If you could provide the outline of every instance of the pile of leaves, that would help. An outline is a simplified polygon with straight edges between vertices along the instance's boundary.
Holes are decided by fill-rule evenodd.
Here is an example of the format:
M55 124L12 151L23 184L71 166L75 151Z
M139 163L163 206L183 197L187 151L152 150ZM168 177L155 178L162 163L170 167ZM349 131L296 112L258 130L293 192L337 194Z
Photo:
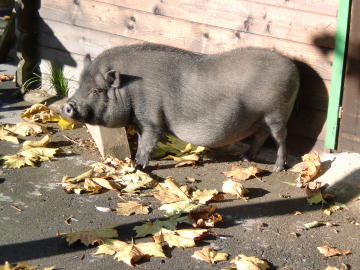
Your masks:
M180 185L171 177L166 178L163 182L157 182L144 172L135 169L133 162L129 159L121 160L109 156L103 161L91 165L92 169L76 177L64 177L62 182L66 192L85 193L95 194L105 190L113 190L122 194L136 193L151 190L145 194L156 197L162 205L158 208L165 212L162 218L146 222L133 228L136 239L151 236L152 242L134 242L128 243L115 238L116 233L108 230L100 231L88 231L66 234L61 234L70 244L79 241L86 245L100 244L95 255L103 254L112 256L117 260L133 265L143 258L156 257L165 257L163 246L183 248L196 247L199 242L212 232L208 230L222 222L222 216L216 212L217 206L210 203L222 201L225 195L243 199L248 192L240 183L230 179L225 181L222 192L212 189L197 189L188 184ZM119 215L148 214L149 207L138 201L125 201L121 195L122 201L118 203L117 209L111 209L103 207L96 207L100 212L115 212ZM225 253L220 253L208 247L194 252L194 258L212 263L219 261L226 260L229 255ZM251 168L249 176L257 173Z
M344 204L338 202L328 203L336 197L332 194L328 193L324 193L321 186L321 183L316 180L321 170L321 162L319 154L315 151L313 152L302 156L302 162L294 166L291 171L299 174L296 180L296 186L304 189L308 196L308 200L307 198L309 204L321 204L326 207L324 207L323 214L330 215L334 212L346 208Z

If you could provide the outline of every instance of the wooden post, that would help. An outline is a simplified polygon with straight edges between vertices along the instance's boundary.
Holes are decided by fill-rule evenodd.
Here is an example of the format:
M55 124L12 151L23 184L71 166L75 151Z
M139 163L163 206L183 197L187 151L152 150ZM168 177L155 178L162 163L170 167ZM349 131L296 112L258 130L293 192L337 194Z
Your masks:
M348 48L346 62L346 70L342 103L342 110L340 123L339 140L339 150L344 151L351 151L360 152L360 1L352 1Z
M38 73L38 64L39 60L38 55L38 41L37 43L38 35L38 29L39 15L38 11L40 7L40 0L17 0L15 7L16 7L17 18L16 19L16 30L18 41L18 56L20 59L16 73L16 80L17 86L21 87L21 92L24 93L25 91L24 86L25 82L33 76L33 73Z
M99 150L102 156L110 155L120 159L123 159L127 157L131 157L130 147L129 146L125 128L109 128L97 126L86 124L87 127Z

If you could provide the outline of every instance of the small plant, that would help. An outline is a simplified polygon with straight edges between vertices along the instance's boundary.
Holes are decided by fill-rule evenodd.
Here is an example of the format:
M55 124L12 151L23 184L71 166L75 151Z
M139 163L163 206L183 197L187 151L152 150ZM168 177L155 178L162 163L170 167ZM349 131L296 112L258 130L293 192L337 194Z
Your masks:
M51 62L50 69L50 83L51 85L55 90L58 96L66 96L69 90L68 85L68 81L64 76L62 68L57 65L58 64L52 63Z

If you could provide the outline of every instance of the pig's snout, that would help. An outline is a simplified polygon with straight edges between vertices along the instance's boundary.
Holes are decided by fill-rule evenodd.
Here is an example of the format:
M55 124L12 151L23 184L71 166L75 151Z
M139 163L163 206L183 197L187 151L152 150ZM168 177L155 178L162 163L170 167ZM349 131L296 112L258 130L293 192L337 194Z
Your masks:
M74 118L75 114L76 114L76 110L73 104L71 103L66 103L62 105L60 109L61 110L61 114L62 114L66 117L70 118Z

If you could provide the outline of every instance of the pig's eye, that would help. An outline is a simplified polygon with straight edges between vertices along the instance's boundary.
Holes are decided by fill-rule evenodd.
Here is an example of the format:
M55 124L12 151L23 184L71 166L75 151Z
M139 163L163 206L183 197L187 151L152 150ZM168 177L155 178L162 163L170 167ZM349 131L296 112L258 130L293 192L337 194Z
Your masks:
M101 90L103 89L94 88L93 87L90 91L91 94L95 96L98 96L105 91Z

